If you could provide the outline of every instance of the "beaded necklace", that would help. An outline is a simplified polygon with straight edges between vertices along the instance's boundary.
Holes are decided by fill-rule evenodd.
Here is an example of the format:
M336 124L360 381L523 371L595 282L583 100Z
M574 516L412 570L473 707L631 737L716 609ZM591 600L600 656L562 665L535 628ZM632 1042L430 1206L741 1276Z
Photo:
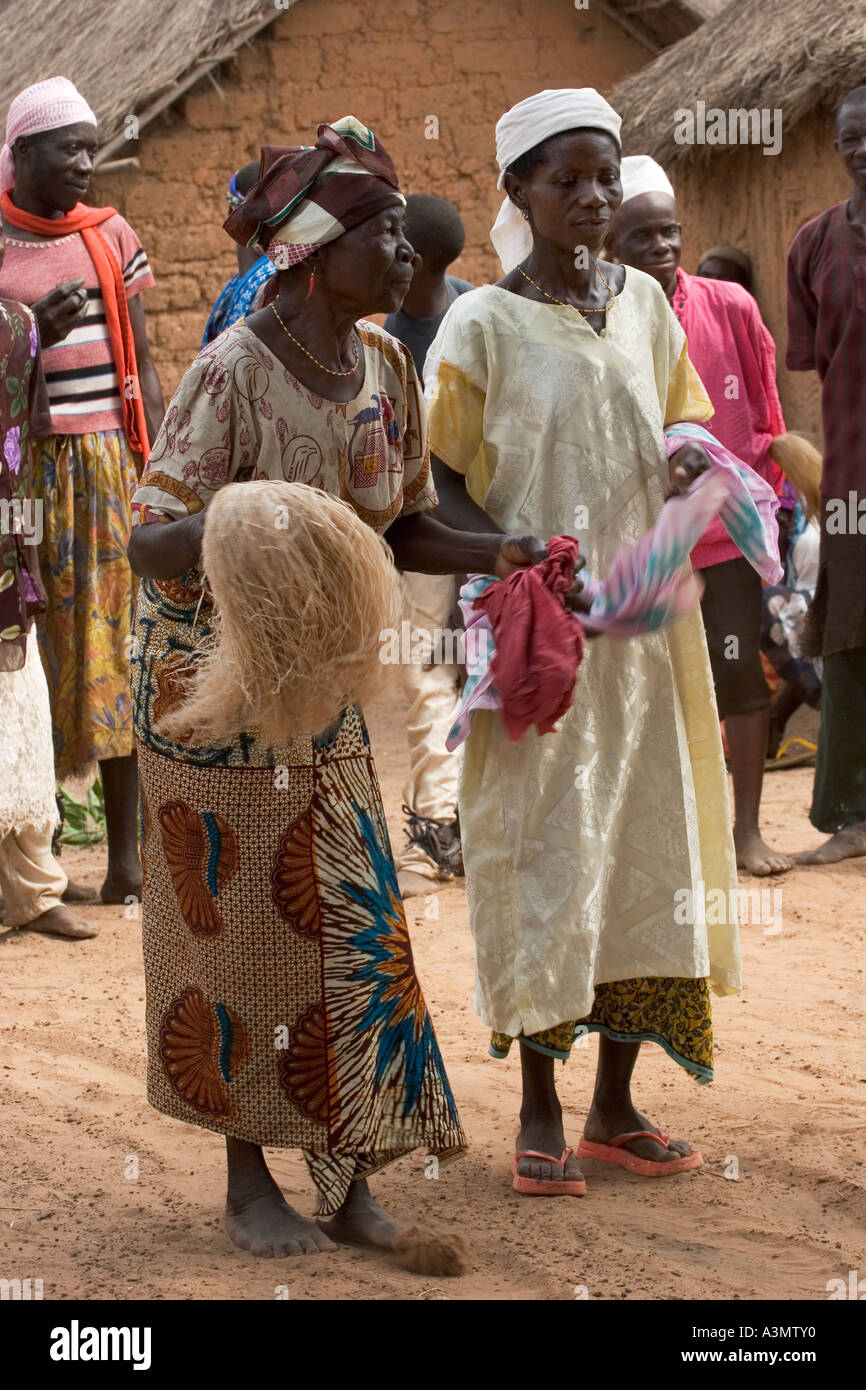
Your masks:
M318 367L327 374L342 377L351 376L357 368L359 359L359 353L356 341L353 338L354 361L350 369L343 371L328 368L310 353L292 334L282 319L274 303L272 303L271 307L277 320L290 340Z
M531 278L521 265L517 266L519 273L541 294L551 302L561 306L571 308L584 315L595 313L607 314L612 307L614 302L617 297L606 280L597 261L595 268L609 296L608 302L602 306L577 305L557 298L545 290ZM602 328L598 336L605 336L606 328Z

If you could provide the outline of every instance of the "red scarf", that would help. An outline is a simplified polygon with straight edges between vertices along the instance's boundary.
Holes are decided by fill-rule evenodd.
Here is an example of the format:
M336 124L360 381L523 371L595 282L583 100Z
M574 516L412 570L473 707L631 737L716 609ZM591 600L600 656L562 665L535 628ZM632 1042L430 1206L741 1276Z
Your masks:
M90 207L80 202L67 214L58 218L43 218L22 210L14 204L7 190L0 194L0 205L7 224L51 238L80 232L95 267L105 309L106 320L122 401L124 431L131 449L142 455L143 462L147 461L149 446L146 418L143 405L134 344L122 271L111 245L98 229L98 224L117 214L113 207Z

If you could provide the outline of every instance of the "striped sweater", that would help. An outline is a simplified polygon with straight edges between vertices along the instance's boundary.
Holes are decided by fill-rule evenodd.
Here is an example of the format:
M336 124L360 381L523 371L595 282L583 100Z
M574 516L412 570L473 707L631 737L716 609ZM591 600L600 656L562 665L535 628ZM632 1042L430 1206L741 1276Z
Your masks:
M0 294L31 305L64 280L83 279L88 298L86 316L60 344L42 350L42 359L49 397L54 434L79 434L123 428L121 389L112 355L104 307L96 270L79 232L62 237L25 241L7 233L5 258L0 274ZM115 252L121 266L128 299L155 283L145 252L136 234L119 214L102 223L99 229Z

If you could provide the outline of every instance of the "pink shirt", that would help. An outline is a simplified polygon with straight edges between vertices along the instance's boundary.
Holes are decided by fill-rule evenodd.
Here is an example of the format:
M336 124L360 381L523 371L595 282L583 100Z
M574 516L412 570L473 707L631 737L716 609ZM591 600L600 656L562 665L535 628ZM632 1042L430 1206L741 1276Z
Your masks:
M11 229L6 238L6 251L0 275L0 295L14 298L29 306L52 290L60 281L83 279L88 298L85 317L61 343L42 349L42 362L49 396L52 428L55 434L82 434L123 428L122 401L96 269L80 233L34 241L18 240ZM119 213L100 224L99 229L114 251L121 267L128 299L155 283L147 258L138 236Z
M677 272L677 286L671 305L686 334L689 356L703 382L716 413L707 428L732 454L750 466L779 493L785 479L767 452L773 437L786 431L776 383L774 341L762 319L754 298L737 284L688 275L680 268ZM713 521L691 554L693 568L705 568L740 556L721 522Z

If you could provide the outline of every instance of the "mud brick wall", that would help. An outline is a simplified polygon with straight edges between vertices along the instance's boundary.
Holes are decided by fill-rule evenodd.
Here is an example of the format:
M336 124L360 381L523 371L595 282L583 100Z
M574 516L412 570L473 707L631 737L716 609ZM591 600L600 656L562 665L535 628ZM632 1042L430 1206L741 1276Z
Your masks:
M763 316L777 344L777 372L780 394L788 428L809 435L820 448L822 437L820 421L820 387L816 373L788 372L784 365L786 338L786 253L798 229L818 214L850 196L850 181L833 150L833 116L812 114L784 135L779 155L766 157L759 146L716 151L674 177L683 226L684 268L694 272L702 252L721 240L745 249L752 256L756 275L755 291Z
M467 246L454 272L479 284L501 274L488 236L498 206L493 131L496 120L510 105L545 87L593 85L606 94L652 56L608 17L590 8L577 10L571 0L401 0L300 0L215 74L219 92L207 78L119 153L137 155L142 167L96 179L91 202L115 204L136 230L150 257L158 284L144 295L151 345L167 397L200 346L202 328L220 287L236 267L234 245L222 230L227 180L235 168L258 156L261 143L311 143L318 122L353 113L373 128L393 157L405 192L433 192L458 206L467 229Z

